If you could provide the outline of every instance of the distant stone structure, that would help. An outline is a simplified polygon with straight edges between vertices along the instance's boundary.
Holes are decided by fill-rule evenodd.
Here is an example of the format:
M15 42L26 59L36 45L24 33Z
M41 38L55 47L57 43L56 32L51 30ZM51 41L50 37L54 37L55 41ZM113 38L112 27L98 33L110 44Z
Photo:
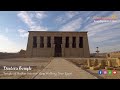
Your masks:
M27 57L90 57L90 54L88 41L87 32L63 32L47 31L29 31L29 34L27 46L27 52L26 50Z
M120 51L118 51L116 52L107 53L106 56L106 57L111 58L120 58Z
M26 57L26 51L22 49L21 49L19 53L19 56L24 57Z

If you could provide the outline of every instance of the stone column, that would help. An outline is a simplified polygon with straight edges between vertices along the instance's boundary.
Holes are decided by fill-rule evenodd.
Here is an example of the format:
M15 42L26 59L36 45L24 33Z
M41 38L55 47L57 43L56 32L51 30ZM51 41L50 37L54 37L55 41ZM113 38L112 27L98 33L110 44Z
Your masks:
M69 47L72 48L72 37L69 37Z
M70 56L71 58L71 54L72 44L72 37L73 36L69 37L69 46Z
M40 48L40 38L41 37L37 36L37 48Z
M37 36L37 43L36 56L39 57L40 56L39 52L40 44L40 36ZM35 52L34 51L34 53L35 53Z
M55 47L54 40L54 36L52 36L51 39L51 43L52 53L51 51L53 58L54 56L54 51Z
M44 36L44 48L47 48L47 38L48 37Z
M98 65L98 61L99 60L95 59L94 60L93 66L97 66Z
M87 66L90 67L91 67L91 60L89 59L87 59Z
M76 40L76 48L79 48L79 37L77 35Z
M119 67L120 65L120 59L118 58L116 58L116 62Z
M111 60L107 60L108 66L109 67L113 66L112 65Z
M83 57L86 57L86 37L85 36L81 36L83 37Z
M106 60L101 60L101 64L100 62L101 65L100 65L102 69L105 68L105 64L106 66L105 61Z
M65 46L65 37L62 37L62 42L61 46L62 50L62 57L64 57L64 54L65 50L64 52Z

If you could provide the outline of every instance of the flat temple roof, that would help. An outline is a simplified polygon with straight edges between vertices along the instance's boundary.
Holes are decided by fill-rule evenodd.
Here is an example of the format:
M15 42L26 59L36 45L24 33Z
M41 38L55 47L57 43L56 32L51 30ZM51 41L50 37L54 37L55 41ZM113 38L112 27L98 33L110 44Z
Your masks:
M30 32L47 32L56 33L58 32L63 33L61 32L66 33L78 33L76 32L81 33L87 33L89 31L27 31Z

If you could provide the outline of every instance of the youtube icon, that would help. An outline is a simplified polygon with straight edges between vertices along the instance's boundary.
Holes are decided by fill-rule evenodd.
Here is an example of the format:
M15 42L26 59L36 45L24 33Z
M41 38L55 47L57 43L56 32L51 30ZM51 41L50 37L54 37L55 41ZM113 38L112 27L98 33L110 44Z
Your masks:
M117 72L116 70L113 70L113 73L114 75L118 73Z

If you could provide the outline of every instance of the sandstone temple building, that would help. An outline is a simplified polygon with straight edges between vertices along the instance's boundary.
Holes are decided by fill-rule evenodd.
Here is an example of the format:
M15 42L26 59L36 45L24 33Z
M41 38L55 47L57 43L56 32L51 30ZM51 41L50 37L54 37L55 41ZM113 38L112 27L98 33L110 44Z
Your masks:
M29 31L28 41L27 46L27 53L26 51L27 57L89 57L90 55L89 46L88 41L87 32L63 32L57 31L59 32L55 31Z

